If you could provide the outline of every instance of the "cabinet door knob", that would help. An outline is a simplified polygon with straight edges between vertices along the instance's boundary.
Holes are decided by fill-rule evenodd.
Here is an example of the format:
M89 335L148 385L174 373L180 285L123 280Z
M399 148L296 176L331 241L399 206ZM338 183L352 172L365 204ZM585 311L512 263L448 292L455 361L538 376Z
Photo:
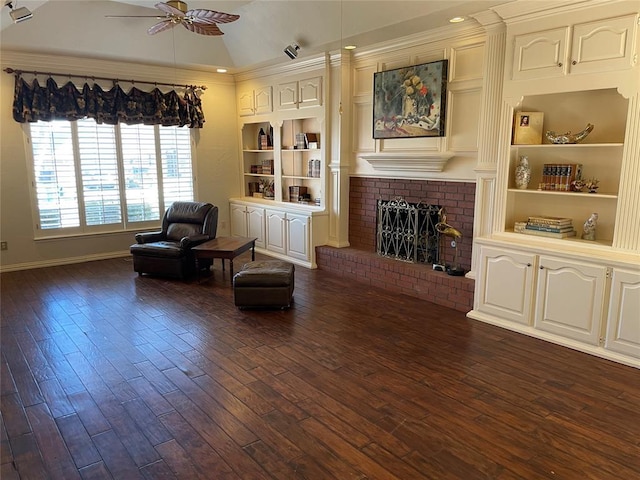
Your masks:
M577 63L577 61L573 60L572 63L572 65L576 65Z
M543 267L542 265L538 268L542 270L543 268L544 270L544 265Z
M532 266L531 263L527 263L526 265L527 267L531 267Z
M558 64L558 67L562 67L563 65L562 61L561 63L560 61Z

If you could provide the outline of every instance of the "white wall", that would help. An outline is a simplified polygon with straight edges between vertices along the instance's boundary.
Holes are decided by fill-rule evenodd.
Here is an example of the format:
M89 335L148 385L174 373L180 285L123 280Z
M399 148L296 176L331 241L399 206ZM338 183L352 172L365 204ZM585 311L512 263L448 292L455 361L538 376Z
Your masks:
M228 234L229 222L228 198L239 195L238 155L238 136L236 120L235 85L231 77L209 72L185 70L177 71L169 68L68 57L58 57L3 51L0 62L2 68L68 73L198 85L206 85L207 89L201 99L206 121L203 129L193 129L196 146L196 195L198 201L208 201L220 207L218 235ZM128 248L134 241L134 231L129 232L34 241L34 220L32 213L23 126L12 119L14 76L1 72L0 79L0 240L8 242L8 250L0 252L0 269L4 271L111 257L128 253ZM139 84L143 90L152 86Z
M365 51L355 50L352 71L352 157L350 163L350 175L355 176L435 179L450 181L475 181L478 146L478 126L480 122L485 33L477 27L465 27L458 30L447 29L429 32L420 38L407 39L403 42ZM373 140L372 132L373 102L373 74L377 72L441 60L449 59L445 137L439 138L432 137L399 139ZM378 170L360 156L396 155L401 164L403 155L445 153L454 154L441 172L399 171Z
M341 137L341 152L352 152L347 158L329 159L336 169L344 169L344 174L360 176L407 178L426 178L452 181L475 181L478 145L478 126L481 115L482 76L485 34L476 26L454 31L449 29L398 40L355 53L346 65L350 72L345 78L351 78L351 87L341 90L352 93L351 103L345 103L348 138ZM203 71L181 70L165 67L69 57L54 57L30 53L2 51L1 68L62 72L75 74L204 85L208 87L202 99L206 121L203 128L194 132L196 144L196 200L212 202L220 207L219 235L229 234L228 199L241 195L238 127L236 108L236 89L233 77ZM11 114L14 80L12 75L1 74L0 82L0 240L8 242L9 249L0 253L0 270L18 269L126 255L135 232L35 241L23 127L12 120ZM449 58L449 89L446 137L441 139L428 138L373 141L371 132L373 72L438 60ZM454 153L442 172L376 171L360 154L378 153L399 155L434 151ZM335 209L335 221L348 217L348 201L343 198ZM284 64L276 76L282 77L296 74L291 65ZM333 243L346 245L346 231ZM330 118L327 131L339 123L338 118ZM238 80L248 80L253 74L238 75Z

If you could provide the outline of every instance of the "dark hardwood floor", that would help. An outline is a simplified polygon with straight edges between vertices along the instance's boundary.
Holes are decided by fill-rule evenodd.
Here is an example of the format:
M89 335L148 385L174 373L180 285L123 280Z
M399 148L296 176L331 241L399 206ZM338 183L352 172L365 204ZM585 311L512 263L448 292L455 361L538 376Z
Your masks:
M321 272L297 268L293 308L286 311L240 311L234 307L228 272L222 273L218 260L209 281L191 280L186 282L136 276L128 258L1 274L1 347L2 479L297 479L617 479L640 478L640 371L468 319L464 314L408 296L398 296Z

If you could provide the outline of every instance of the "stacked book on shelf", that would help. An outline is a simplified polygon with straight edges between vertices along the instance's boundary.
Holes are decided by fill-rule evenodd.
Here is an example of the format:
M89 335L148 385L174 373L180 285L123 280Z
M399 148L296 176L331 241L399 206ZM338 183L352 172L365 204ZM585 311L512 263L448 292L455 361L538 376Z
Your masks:
M274 160L272 159L265 159L261 161L261 163L260 168L258 173L263 174L274 174Z
M308 147L308 139L306 133L296 133L295 137L296 139L296 143L295 148L298 149L307 149Z
M318 159L310 159L308 162L308 167L307 176L310 177L315 178L319 178L321 173L321 161Z
M539 183L538 190L555 191L572 191L572 183L582 178L582 164L544 164L543 167L541 182Z
M574 237L577 233L573 227L572 218L547 216L530 216L523 231L524 234L556 238Z

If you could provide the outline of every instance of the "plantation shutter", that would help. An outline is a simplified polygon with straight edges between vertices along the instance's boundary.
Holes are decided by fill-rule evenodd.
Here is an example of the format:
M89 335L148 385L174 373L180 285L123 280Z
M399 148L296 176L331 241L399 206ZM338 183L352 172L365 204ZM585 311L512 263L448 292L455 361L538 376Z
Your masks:
M138 222L160 219L160 206L158 176L158 167L156 159L156 143L154 126L142 125L132 125L120 124L123 162L126 181L125 186L125 196L127 204L127 222Z
M64 121L54 121L50 122L39 122L31 124L31 140L33 151L34 183L37 206L39 217L39 228L43 230L73 227L78 227L80 223L72 135L71 123Z
M194 195L193 186L193 176L191 156L190 133L188 129L182 128L167 128L159 127L162 164L163 188L164 201L167 206L176 201L193 199Z
M92 119L77 120L77 132L83 195L85 206L85 220L87 225L118 224L122 222L119 186L118 161L117 156L115 127L111 125L97 124Z

